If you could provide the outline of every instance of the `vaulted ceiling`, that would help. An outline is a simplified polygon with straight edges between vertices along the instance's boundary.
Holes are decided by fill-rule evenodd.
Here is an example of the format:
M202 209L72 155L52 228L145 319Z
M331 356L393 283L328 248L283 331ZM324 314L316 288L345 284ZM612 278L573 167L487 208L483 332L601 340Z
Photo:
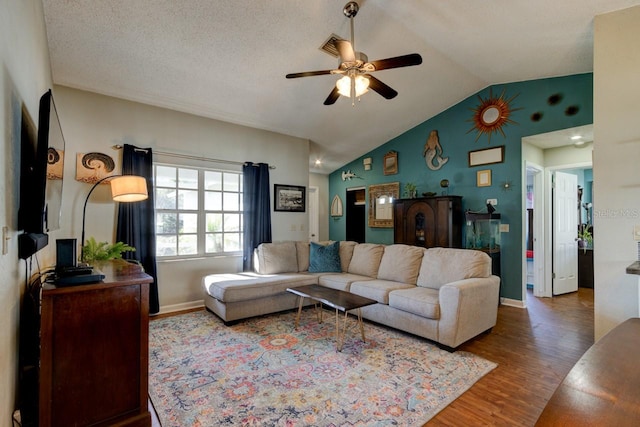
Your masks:
M422 65L375 72L375 76L399 92L397 97L388 101L371 90L352 106L350 99L342 97L332 106L322 105L339 77L326 75L287 80L286 73L336 68L339 60L318 49L333 34L350 39L349 21L342 13L347 0L129 0L89 1L43 0L54 83L308 139L310 143L309 171L327 174L489 85L587 72L593 70L593 19L596 15L640 4L639 0L482 0L359 0L360 10L355 19L355 46L373 60L417 52L423 57Z

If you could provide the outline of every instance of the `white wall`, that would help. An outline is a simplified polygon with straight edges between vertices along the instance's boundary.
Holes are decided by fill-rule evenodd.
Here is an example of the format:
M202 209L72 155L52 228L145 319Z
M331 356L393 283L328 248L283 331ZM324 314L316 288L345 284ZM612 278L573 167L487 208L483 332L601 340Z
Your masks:
M587 143L579 148L570 145L554 148L544 150L544 166L549 167L566 166L590 164L592 161L593 143Z
M19 197L19 154L22 104L26 108L33 121L37 126L39 98L51 87L50 67L41 0L0 0L0 134L2 162L0 166L0 189L4 202L0 210L0 227L8 226L8 253L0 256L0 426L9 426L12 412L16 405L18 340L20 298L24 290L24 278L25 262L18 259L17 250L17 216ZM38 256L42 263L51 257L51 251L44 251Z
M219 121L56 85L54 93L66 142L65 163L64 218L66 237L80 237L82 206L90 185L75 181L75 154L93 151L103 152L114 157L119 169L121 152L112 150L112 145L127 143L160 151L242 162L246 161L265 162L276 167L269 172L272 190L274 184L309 185L308 156L310 143L306 140ZM206 273L239 271L242 265L241 257L221 257L158 263L160 304L163 310L203 300L200 278ZM87 208L86 237L94 236L98 240L114 241L115 204L110 201L107 186L93 192ZM308 220L307 213L272 212L273 240L307 240ZM157 156L162 160L177 163L194 163L176 158ZM224 166L238 169L240 166Z
M329 191L329 186L328 175L313 173L309 173L309 185L314 186L318 188L318 201L319 241L325 241L329 239L329 226L328 222L330 217L329 214L330 210Z
M640 38L640 6L595 17L594 50L594 227L597 249L594 253L595 323L596 340L629 317L638 317L638 276L625 274L626 267L637 259L637 246L632 236L633 226L640 223L640 173L638 167L640 156L640 50L637 45Z

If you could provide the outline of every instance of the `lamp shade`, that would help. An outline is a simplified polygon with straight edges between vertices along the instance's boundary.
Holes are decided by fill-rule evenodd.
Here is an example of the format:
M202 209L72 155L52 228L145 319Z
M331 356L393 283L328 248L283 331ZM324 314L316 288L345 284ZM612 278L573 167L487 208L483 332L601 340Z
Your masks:
M347 97L351 97L351 91L352 77L348 76L344 76L336 82L336 86L340 95ZM369 79L361 75L359 75L354 77L355 89L355 96L359 97L364 94L368 91L369 83Z
M144 200L148 198L146 180L144 177L131 175L121 175L110 180L112 197L113 201L124 202L134 202Z

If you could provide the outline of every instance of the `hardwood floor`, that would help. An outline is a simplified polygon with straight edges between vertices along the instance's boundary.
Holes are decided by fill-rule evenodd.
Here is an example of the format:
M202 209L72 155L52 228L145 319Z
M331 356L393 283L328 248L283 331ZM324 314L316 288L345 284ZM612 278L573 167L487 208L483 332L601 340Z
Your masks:
M442 411L424 426L533 426L555 390L576 362L593 343L594 330L593 305L593 289L579 288L579 292L550 298L535 298L529 292L526 310L500 305L497 324L492 331L458 347L497 363L498 367L480 380L469 390Z
M593 289L580 288L578 292L552 298L535 298L529 293L527 301L528 309L499 306L497 324L490 333L482 335L460 346L459 350L468 351L497 363L498 367L480 380L469 390L442 411L424 426L533 426L556 388L576 362L593 343L594 330L593 319ZM154 427L160 427L155 411L151 410Z

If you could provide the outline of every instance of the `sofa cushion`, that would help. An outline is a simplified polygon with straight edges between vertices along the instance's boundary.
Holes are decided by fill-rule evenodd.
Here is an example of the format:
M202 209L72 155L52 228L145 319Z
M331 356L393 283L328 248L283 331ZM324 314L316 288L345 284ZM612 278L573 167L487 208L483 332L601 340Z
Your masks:
M271 274L293 272L298 272L298 265L295 242L291 241L271 243L263 243L258 246L258 256L260 265L258 272L262 274Z
M340 241L340 250L341 268L343 272L348 272L348 268L350 264L355 246L359 244L354 241Z
M385 247L383 256L380 263L377 278L415 285L416 283L424 251L423 248L401 244L396 244Z
M440 319L439 290L423 287L415 287L406 289L395 290L389 294L389 306L397 309L431 319Z
M310 246L309 242L300 241L296 241L296 251L298 266L298 271L303 272L308 271L309 267Z
M250 300L285 293L287 288L312 284L317 284L318 277L312 274L298 273L271 275L262 275L249 272L244 273L224 274L214 274L203 277L202 281L202 285L206 292L212 297L223 302L234 302Z
M322 274L318 279L318 284L327 287L339 290L350 291L351 282L352 283L356 281L373 280L373 279L366 276L359 275L346 273L334 274Z
M486 253L479 251L467 249L439 248L430 248L425 251L423 257L417 283L418 286L427 287L435 289L439 289L442 285L460 280L471 278L485 278L491 276L491 259Z
M350 273L376 278L381 260L385 248L383 244L361 243L354 246L353 254L347 270Z
M349 292L375 300L379 303L387 305L389 302L389 294L392 292L400 289L415 288L415 285L412 285L399 282L375 279L373 280L352 282Z
M315 273L326 272L341 272L341 266L339 252L340 242L336 242L326 245L322 245L311 241L310 245L309 268L309 272Z

